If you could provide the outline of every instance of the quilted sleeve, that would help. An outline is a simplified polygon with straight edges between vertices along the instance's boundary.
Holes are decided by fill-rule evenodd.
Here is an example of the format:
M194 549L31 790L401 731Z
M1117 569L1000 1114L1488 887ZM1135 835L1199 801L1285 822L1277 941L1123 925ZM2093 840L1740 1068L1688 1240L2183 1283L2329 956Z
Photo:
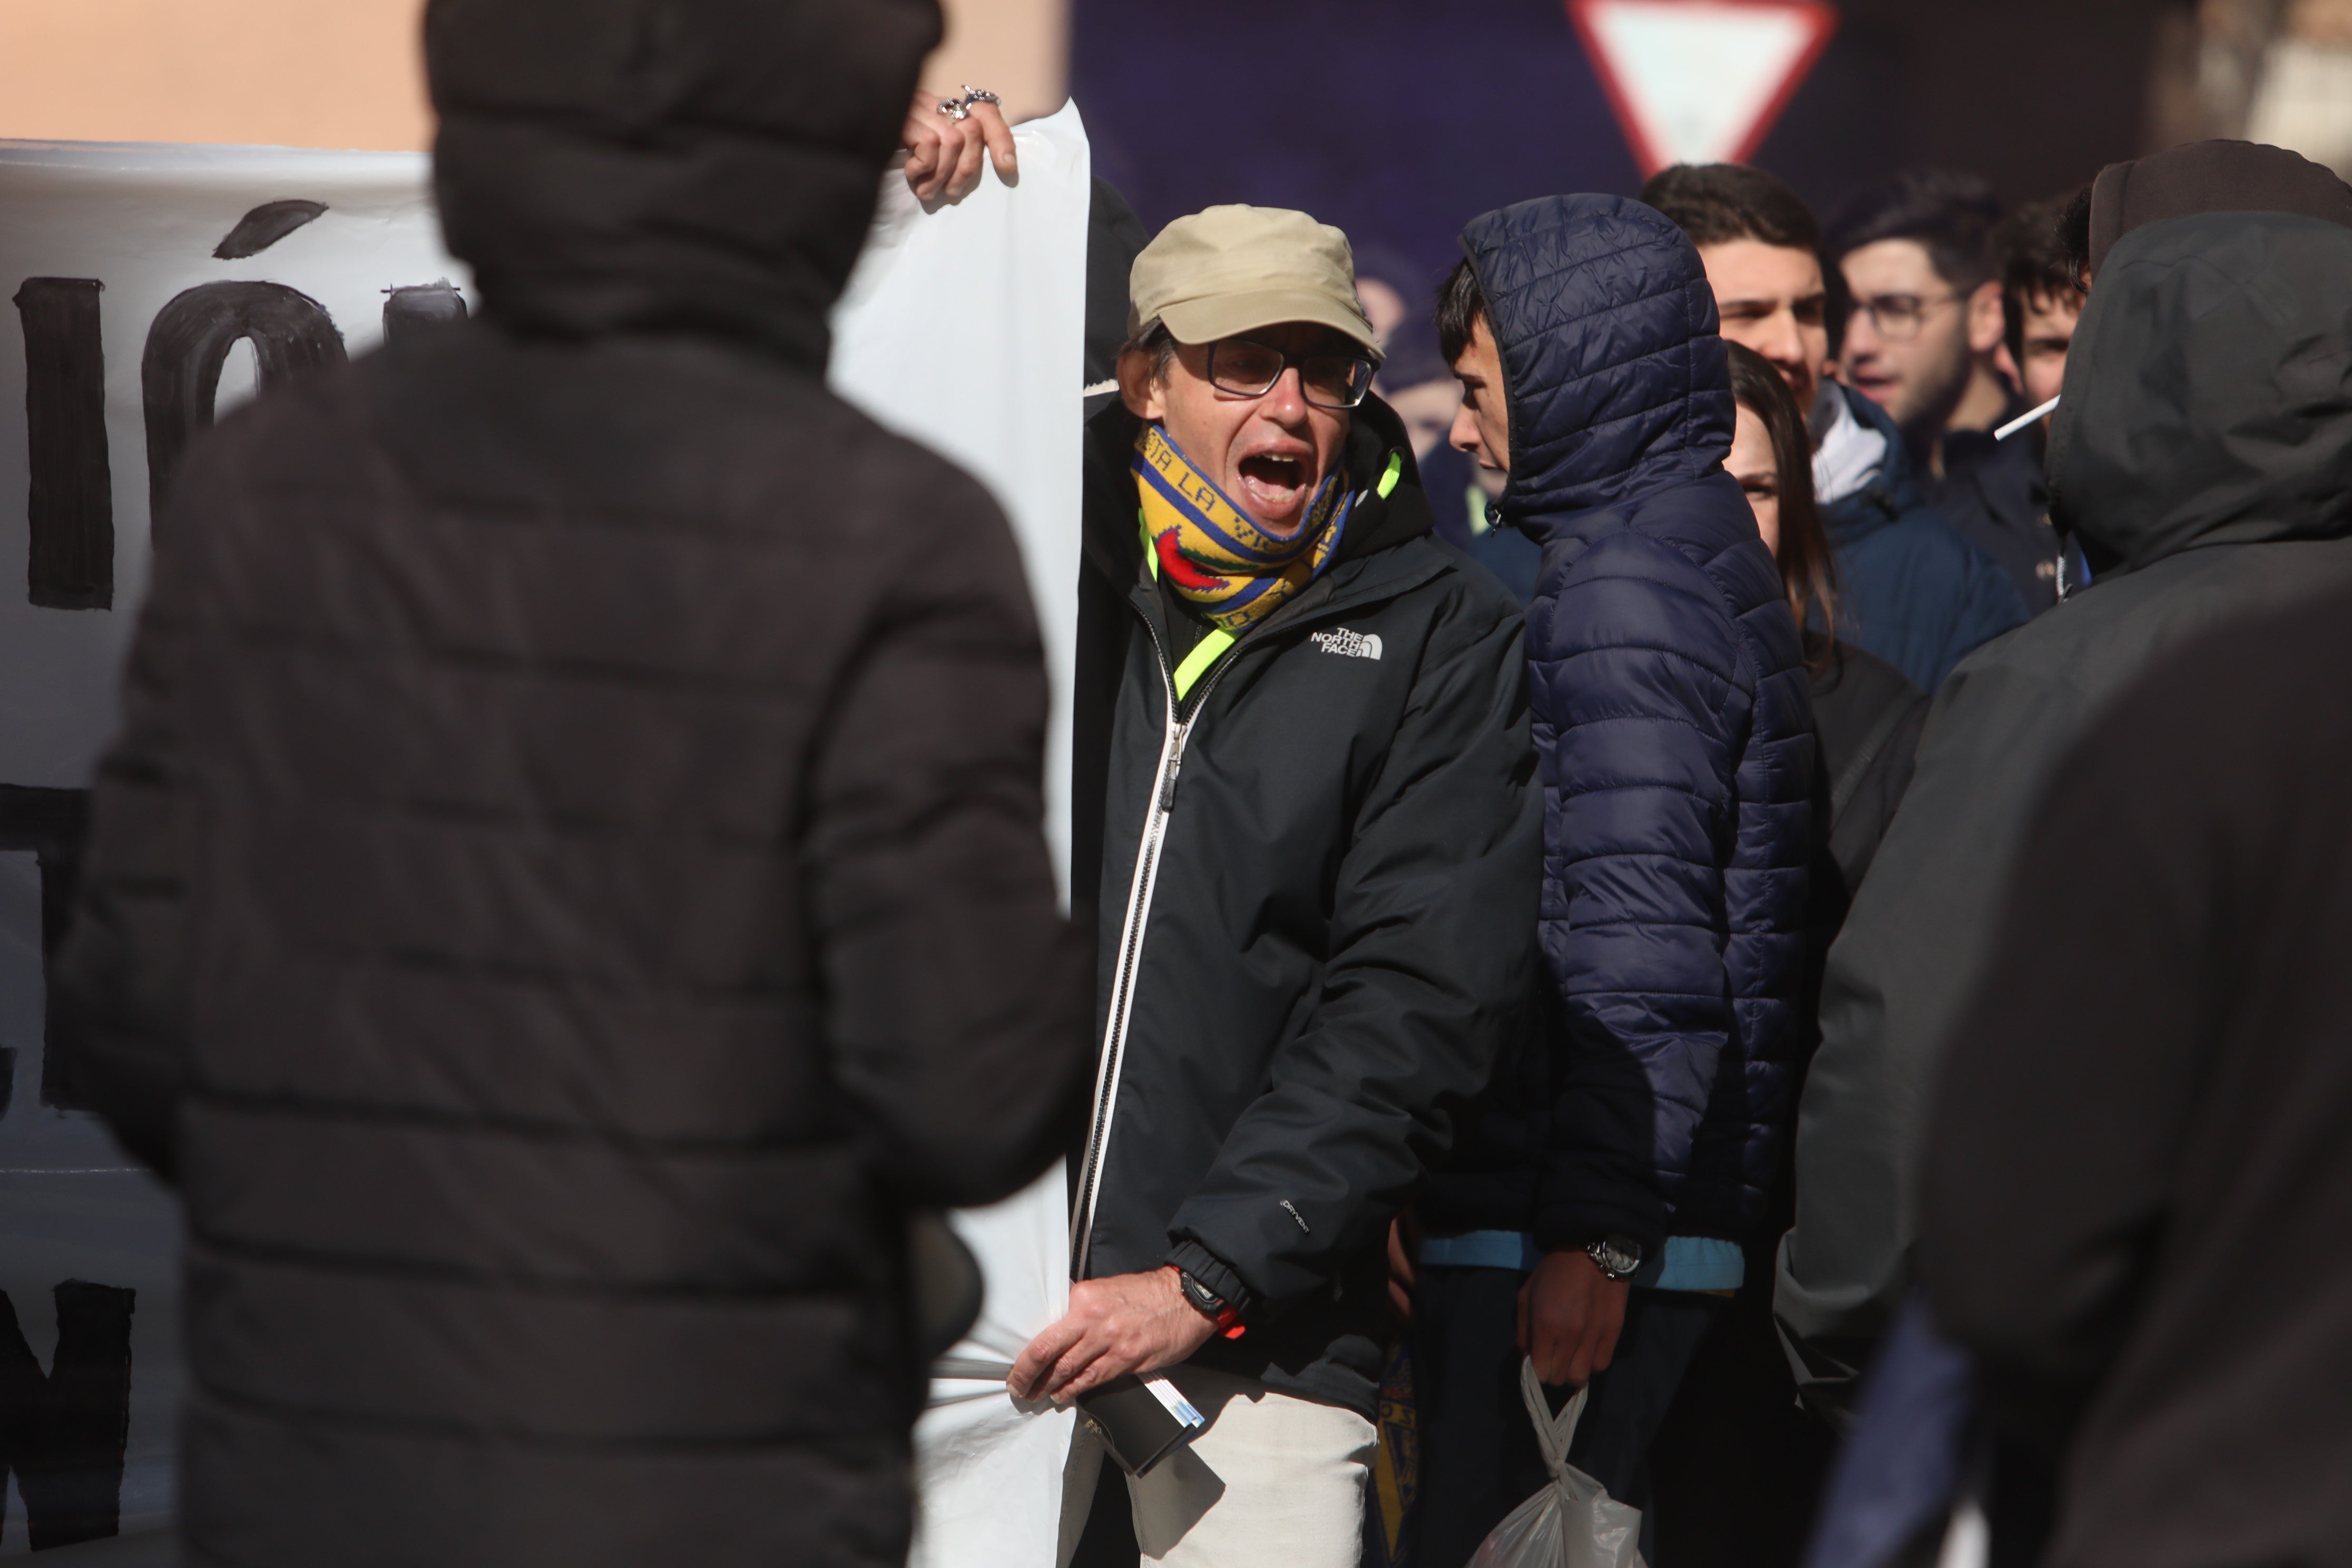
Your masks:
M1571 563L1550 563L1529 615L1532 700L1546 792L1545 871L1538 931L1566 1018L1558 1092L1536 1199L1536 1242L1546 1250L1567 1249L1617 1233L1655 1248L1663 1242L1732 1023L1725 879L1737 759L1752 707L1734 626L1705 572L1675 549L1636 532L1606 536Z
M121 694L122 726L98 763L91 791L91 824L65 942L58 952L49 1000L51 1046L68 1065L74 1099L100 1113L123 1148L169 1183L177 1176L177 1114L189 1085L186 1029L199 805L180 689L212 636L203 609L221 597L205 577L210 542L231 534L229 517L243 505L244 480L224 447L207 443L193 452L175 487L167 536L182 542L155 555L152 583L128 656Z
M933 471L928 525L906 530L862 652L830 700L831 717L812 761L805 859L838 1080L879 1140L879 1166L912 1202L964 1206L1001 1200L1042 1173L1076 1136L1089 1067L1091 971L1087 943L1060 915L1044 830L1043 767L1048 690L1041 642L1014 540L1000 511L975 482Z

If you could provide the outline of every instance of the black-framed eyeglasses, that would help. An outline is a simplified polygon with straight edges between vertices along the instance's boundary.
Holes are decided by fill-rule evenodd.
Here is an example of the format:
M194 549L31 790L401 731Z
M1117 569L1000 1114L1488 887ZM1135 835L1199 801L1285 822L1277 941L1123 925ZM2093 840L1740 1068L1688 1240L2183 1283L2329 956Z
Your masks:
M1907 341L1916 336L1929 310L1938 305L1958 301L1967 296L1958 292L1931 298L1910 294L1890 293L1858 299L1854 301L1855 310L1869 317L1874 330L1887 341Z
M1309 404L1338 411L1359 406L1369 391L1377 366L1367 355L1296 354L1246 339L1233 338L1212 343L1208 351L1208 378L1217 389L1238 396L1257 397L1271 392L1287 370L1295 366L1299 370L1302 395Z

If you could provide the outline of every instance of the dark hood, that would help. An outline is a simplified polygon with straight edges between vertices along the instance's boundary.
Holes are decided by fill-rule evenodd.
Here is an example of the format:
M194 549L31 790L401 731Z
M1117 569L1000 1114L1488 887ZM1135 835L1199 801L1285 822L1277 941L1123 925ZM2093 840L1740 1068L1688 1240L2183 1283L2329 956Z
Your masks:
M2313 217L2241 211L2177 218L2137 228L2116 246L2095 286L2070 348L2062 400L2053 420L2050 459L2053 521L2079 532L2130 570L2197 545L2342 536L2352 531L2352 229Z
M2240 141L2214 140L2183 144L2141 159L2105 166L2093 184L2089 212L2087 265L2095 279L2118 239L2139 226L2196 214L2231 211L2264 211L2296 214L2352 226L2352 189L2332 171L2284 148Z
M830 345L825 320L860 251L921 61L941 32L936 0L432 0L425 21L428 71L440 121L436 181L449 248L473 265L488 313L520 331L580 338L630 331L693 331L752 341L803 364L823 365Z
M1506 521L1546 541L1556 520L1687 482L1717 468L1729 451L1735 416L1714 299L1696 248L1676 226L1650 207L1622 197L1579 194L1522 203L1473 220L1461 239L1480 283L1505 366L1511 436L1511 475L1499 507Z

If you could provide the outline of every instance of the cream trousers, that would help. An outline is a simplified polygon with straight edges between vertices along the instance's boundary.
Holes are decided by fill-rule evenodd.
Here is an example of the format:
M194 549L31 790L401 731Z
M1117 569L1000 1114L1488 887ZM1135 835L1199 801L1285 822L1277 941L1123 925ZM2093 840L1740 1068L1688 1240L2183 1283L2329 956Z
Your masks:
M1210 1425L1191 1445L1128 1483L1141 1563L1187 1568L1360 1568L1367 1480L1376 1455L1377 1432L1371 1421L1349 1410L1274 1391L1255 1379L1181 1366L1166 1373ZM1058 1568L1066 1568L1078 1545L1106 1455L1084 1420L1078 1424L1066 1469Z

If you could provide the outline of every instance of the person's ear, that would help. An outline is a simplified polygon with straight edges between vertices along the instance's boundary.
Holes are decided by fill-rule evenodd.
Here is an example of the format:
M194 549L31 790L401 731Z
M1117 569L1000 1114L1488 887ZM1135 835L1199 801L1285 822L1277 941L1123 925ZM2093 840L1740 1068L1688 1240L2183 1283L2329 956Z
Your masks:
M1969 296L1967 302L1967 320L1969 348L1976 355L1990 355L2004 345L2006 334L2006 325L2000 281L1995 279L1980 284Z
M1994 352L1992 357L1992 368L2007 382L2012 392L2021 392L2022 384L2021 372L2010 350L2006 335Z
M1118 362L1117 375L1124 405L1138 418L1154 422L1164 418L1166 411L1163 382L1157 374L1158 355L1142 348L1129 347L1123 350Z

